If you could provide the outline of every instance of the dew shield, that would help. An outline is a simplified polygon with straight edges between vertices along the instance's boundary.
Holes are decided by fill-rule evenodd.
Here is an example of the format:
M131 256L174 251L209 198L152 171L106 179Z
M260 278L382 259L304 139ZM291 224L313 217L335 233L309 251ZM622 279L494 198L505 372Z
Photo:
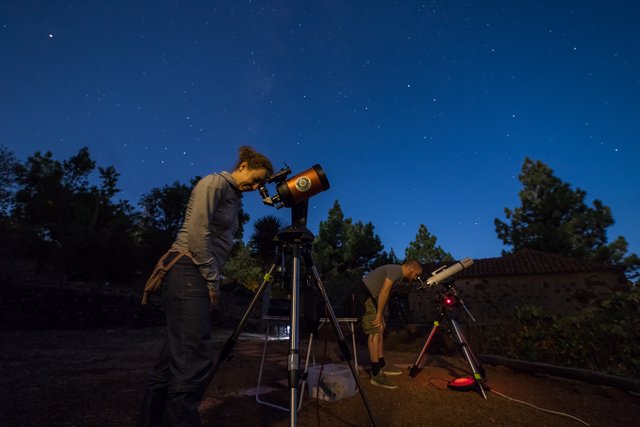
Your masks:
M321 166L317 164L307 170L302 172L279 184L277 188L277 191L282 201L287 208L310 198L315 195L330 188L328 179Z

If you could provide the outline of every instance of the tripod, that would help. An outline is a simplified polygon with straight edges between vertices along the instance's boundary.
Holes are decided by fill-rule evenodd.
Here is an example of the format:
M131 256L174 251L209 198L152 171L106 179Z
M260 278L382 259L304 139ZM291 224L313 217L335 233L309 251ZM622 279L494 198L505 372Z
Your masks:
M409 369L410 376L415 377L419 370L419 365L438 329L443 321L447 321L449 326L449 331L455 340L463 356L466 360L473 374L474 383L477 387L484 398L487 399L484 387L486 388L485 371L478 359L474 355L459 327L453 309L461 305L474 322L475 319L469 311L463 301L459 297L452 280L447 281L440 284L445 288L439 291L438 296L442 298L441 309L438 319L433 322L433 326L427 339L421 351L413 365Z
M351 362L351 357L343 334L328 298L326 291L311 257L311 246L315 237L306 227L306 219L308 208L308 200L292 206L292 224L277 235L279 241L286 247L291 248L291 296L289 353L287 358L288 374L288 382L290 390L290 426L297 426L298 390L302 377L300 367L299 340L300 328L300 258L304 259L307 270L312 272L316 287L323 299L330 322L336 334L343 358L348 364L373 426L375 426L375 421L357 374ZM229 359L230 354L249 318L272 279L277 267L275 261L264 276L264 280L257 290L249 306L232 334L223 347L216 363L213 367L209 377L210 382L224 361Z

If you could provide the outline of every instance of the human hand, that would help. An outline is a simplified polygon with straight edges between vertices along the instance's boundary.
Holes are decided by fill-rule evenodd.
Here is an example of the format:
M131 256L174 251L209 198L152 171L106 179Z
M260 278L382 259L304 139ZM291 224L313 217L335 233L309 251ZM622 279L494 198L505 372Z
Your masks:
M378 315L377 315L375 319L372 321L372 325L376 327L384 327L384 320L382 316Z
M214 282L208 282L207 285L209 298L210 300L210 309L212 310L217 306L218 302L218 283Z
M210 309L213 310L218 304L218 294L217 289L213 288L214 289L209 289L209 297L211 304Z

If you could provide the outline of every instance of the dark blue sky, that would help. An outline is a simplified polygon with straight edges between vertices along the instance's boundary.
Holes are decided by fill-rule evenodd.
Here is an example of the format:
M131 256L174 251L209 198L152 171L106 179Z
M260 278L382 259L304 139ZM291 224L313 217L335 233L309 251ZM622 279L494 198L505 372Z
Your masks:
M346 216L373 224L384 245L401 256L423 222L438 239L438 243L457 258L498 256L503 247L494 230L493 218L504 219L503 208L519 206L517 177L525 156L547 163L559 178L586 191L589 203L596 197L610 207L616 220L609 237L626 236L632 252L640 252L639 210L640 110L640 5L626 0L600 1L337 1L40 1L0 1L0 141L23 160L37 150L51 150L56 158L64 160L86 145L99 166L113 165L120 173L121 196L135 204L151 188L234 167L238 145L249 144L268 155L279 168L286 161L296 173L320 162L330 179L331 189L311 199L309 227L314 233L337 198ZM245 195L245 207L253 219L275 213L288 223L289 212L263 206L256 192Z

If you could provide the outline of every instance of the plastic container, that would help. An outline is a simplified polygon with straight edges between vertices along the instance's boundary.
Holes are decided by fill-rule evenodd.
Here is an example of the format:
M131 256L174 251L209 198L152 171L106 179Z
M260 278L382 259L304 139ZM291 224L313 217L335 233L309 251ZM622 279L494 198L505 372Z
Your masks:
M355 395L356 391L356 385L350 369L347 365L331 364L326 364L322 370L322 376L319 380L318 377L322 366L313 366L308 368L308 373L307 380L309 397L316 398L319 393L318 399L328 401L335 401Z

